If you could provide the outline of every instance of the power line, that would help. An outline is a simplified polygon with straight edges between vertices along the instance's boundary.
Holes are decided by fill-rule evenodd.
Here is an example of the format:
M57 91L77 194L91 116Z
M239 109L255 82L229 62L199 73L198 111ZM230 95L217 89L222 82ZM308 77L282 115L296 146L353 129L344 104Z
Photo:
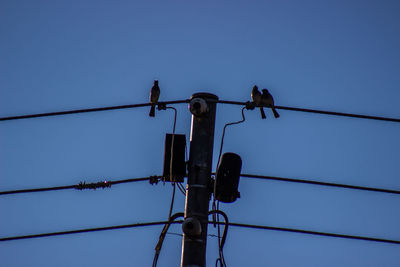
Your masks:
M181 213L176 213L171 216L169 214L168 223L165 224L163 229L159 237L159 239L155 248L155 253L152 266L155 267L157 266L158 259L161 251L164 240L169 228L171 223L176 223L176 221L175 220L180 217L184 217L184 213L180 212Z
M395 240L385 239L370 237L361 236L349 235L332 233L322 232L312 231L299 229L287 228L278 227L266 226L256 225L237 223L231 223L230 221L229 225L232 226L248 228L267 230L282 231L296 233L315 235L330 237L349 239L353 239L367 241L386 243L396 244L400 244L400 240ZM221 221L220 224L224 224ZM209 222L210 224L213 222Z
M183 237L183 234L172 232L168 232L165 234L169 235L173 235L176 236ZM218 238L218 235L212 234L207 234L207 236L211 237Z
M283 106L279 106L275 105L274 107L277 109L288 110L293 111L304 112L321 114L328 115L340 116L358 118L376 120L395 122L400 122L400 119L396 118L393 118L377 116L364 115L348 113L329 111L320 110L312 109L300 108ZM244 106L248 106L251 102L228 101L226 101L228 100L218 100L218 103L227 104L240 105Z
M18 116L0 117L0 121L4 121L13 120L33 118L53 116L82 113L113 110L134 108L141 107L150 106L152 103L142 103L140 104L136 104L113 106L96 108L82 109L54 112L33 114L21 115ZM301 108L282 106L275 105L274 108L278 109L294 111L303 112L322 114L329 115L349 117L367 119L386 121L395 122L400 122L400 119L396 118L356 114L339 112L321 110ZM231 101L225 100L218 100L217 103L238 105L247 106L250 102ZM187 103L191 100L185 99L186 100L167 101L158 103L163 106L169 104L174 104Z
M143 103L141 104L134 104L114 106L94 108L84 109L71 110L65 111L53 112L45 113L31 114L15 116L4 117L0 117L0 121L16 120L21 119L25 119L43 117L55 116L71 114L86 113L91 112L106 111L123 109L127 109L141 107L149 106L152 104L150 103ZM190 101L188 100L175 100L177 101L172 101L158 102L158 105L164 106L168 104L172 104L187 103Z
M0 238L0 241L7 241L24 239L28 239L45 237L54 236L65 235L81 233L94 232L99 231L112 230L128 228L142 227L149 226L159 225L163 225L167 223L180 223L181 221L172 222L164 221L160 221L156 222L151 222L141 223L113 226L94 228L82 229L76 230L66 231L47 233L38 234L8 237Z
M80 182L79 184L53 187L38 188L24 189L17 190L5 191L0 192L0 195L5 195L23 193L28 193L48 191L52 191L70 189L82 190L87 189L108 188L112 186L117 184L137 182L144 181L148 181L152 184L157 183L162 176L148 176L150 177L122 179L124 180L107 181L109 180L93 183Z
M16 194L21 193L28 193L48 191L52 191L70 189L74 189L78 190L104 188L111 187L111 185L144 181L148 181L152 184L158 183L162 176L148 176L150 177L137 178L133 178L121 180L109 181L110 180L93 183L82 182L78 184L53 187L23 189L7 191L0 191L0 195ZM241 174L241 177L250 178L288 182L308 184L334 187L350 189L377 192L381 193L400 194L400 190L389 189L369 187L360 186L344 184L337 183L323 182L319 181L302 179L281 177L260 175L250 174Z
M332 233L313 231L300 229L277 227L261 225L246 224L240 223L229 222L228 225L231 226L252 229L268 230L289 232L296 233L314 235L329 237L360 240L373 242L388 243L393 244L400 245L400 240L396 240L386 239L371 237L351 235ZM0 241L9 241L16 240L37 238L63 235L83 233L100 231L121 229L128 228L142 227L149 226L171 224L181 223L184 221L180 220L178 221L165 221L151 222L130 224L104 227L83 229L67 231L47 233L29 235L6 237L0 238ZM219 222L209 221L208 224L225 224L225 222Z
M241 177L271 180L289 182L300 183L318 185L323 186L327 186L343 188L359 190L370 191L379 192L381 193L400 194L400 190L378 188L359 186L344 184L325 182L310 180L301 179L289 178L270 176L268 176L249 174L241 174Z

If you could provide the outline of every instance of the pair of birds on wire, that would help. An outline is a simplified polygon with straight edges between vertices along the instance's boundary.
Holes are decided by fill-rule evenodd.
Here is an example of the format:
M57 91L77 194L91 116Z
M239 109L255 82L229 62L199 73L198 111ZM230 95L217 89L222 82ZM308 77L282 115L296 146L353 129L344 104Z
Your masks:
M280 116L278 112L276 110L274 106L274 100L272 96L267 89L262 89L262 93L259 91L257 86L255 85L252 90L251 95L252 100L254 104L258 107L259 107L262 119L266 119L266 116L263 107L267 107L271 108L275 118L279 118Z
M262 89L262 93L259 91L257 86L254 86L251 93L251 97L253 102L256 106L260 108L260 111L262 119L265 119L266 117L263 107L269 107L271 108L275 118L279 118L279 115L274 106L274 100L272 96L267 89ZM159 98L160 94L160 89L158 84L158 80L155 80L150 92L150 100L151 106L149 114L150 118L155 116L155 108Z

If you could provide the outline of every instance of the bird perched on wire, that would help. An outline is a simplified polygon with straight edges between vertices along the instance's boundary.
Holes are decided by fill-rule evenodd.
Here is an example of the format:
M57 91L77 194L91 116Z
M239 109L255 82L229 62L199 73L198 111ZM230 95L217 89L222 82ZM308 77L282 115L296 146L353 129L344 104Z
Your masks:
M262 104L262 95L260 91L259 91L257 86L255 85L252 90L251 95L252 100L257 106L261 106ZM260 107L260 111L262 119L266 119L266 116L264 112L263 107Z
M158 84L158 80L154 80L154 84L152 88L151 87L150 96L150 103L152 104L151 107L149 114L150 117L155 117L155 108L159 98L160 94L160 89Z
M262 89L261 102L263 106L266 106L271 108L275 118L279 118L280 116L276 110L274 106L274 100L272 96L267 89Z

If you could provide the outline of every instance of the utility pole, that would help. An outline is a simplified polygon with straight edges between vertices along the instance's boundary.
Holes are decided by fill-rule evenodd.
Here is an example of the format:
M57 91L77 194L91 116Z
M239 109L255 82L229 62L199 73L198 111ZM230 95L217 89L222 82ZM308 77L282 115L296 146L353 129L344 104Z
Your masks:
M185 206L185 220L182 225L183 231L181 267L202 267L206 266L206 248L208 219L209 203L212 190L211 185L212 157L213 153L214 135L217 96L207 93L197 93L191 96L190 109L192 114L190 145L190 149L188 169L188 176Z

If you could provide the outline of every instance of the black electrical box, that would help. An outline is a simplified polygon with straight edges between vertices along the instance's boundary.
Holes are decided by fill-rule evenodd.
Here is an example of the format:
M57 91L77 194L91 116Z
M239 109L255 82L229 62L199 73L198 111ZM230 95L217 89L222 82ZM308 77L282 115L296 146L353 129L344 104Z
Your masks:
M220 161L217 171L216 176L216 193L215 198L219 201L229 203L234 202L240 195L238 188L240 176L241 171L242 161L239 155L232 153L228 152L223 154Z
M166 134L165 142L164 155L164 160L163 177L164 181L175 182L183 182L186 175L185 151L186 147L186 138L184 134ZM172 178L170 169L171 165L171 154L173 159L172 162Z

